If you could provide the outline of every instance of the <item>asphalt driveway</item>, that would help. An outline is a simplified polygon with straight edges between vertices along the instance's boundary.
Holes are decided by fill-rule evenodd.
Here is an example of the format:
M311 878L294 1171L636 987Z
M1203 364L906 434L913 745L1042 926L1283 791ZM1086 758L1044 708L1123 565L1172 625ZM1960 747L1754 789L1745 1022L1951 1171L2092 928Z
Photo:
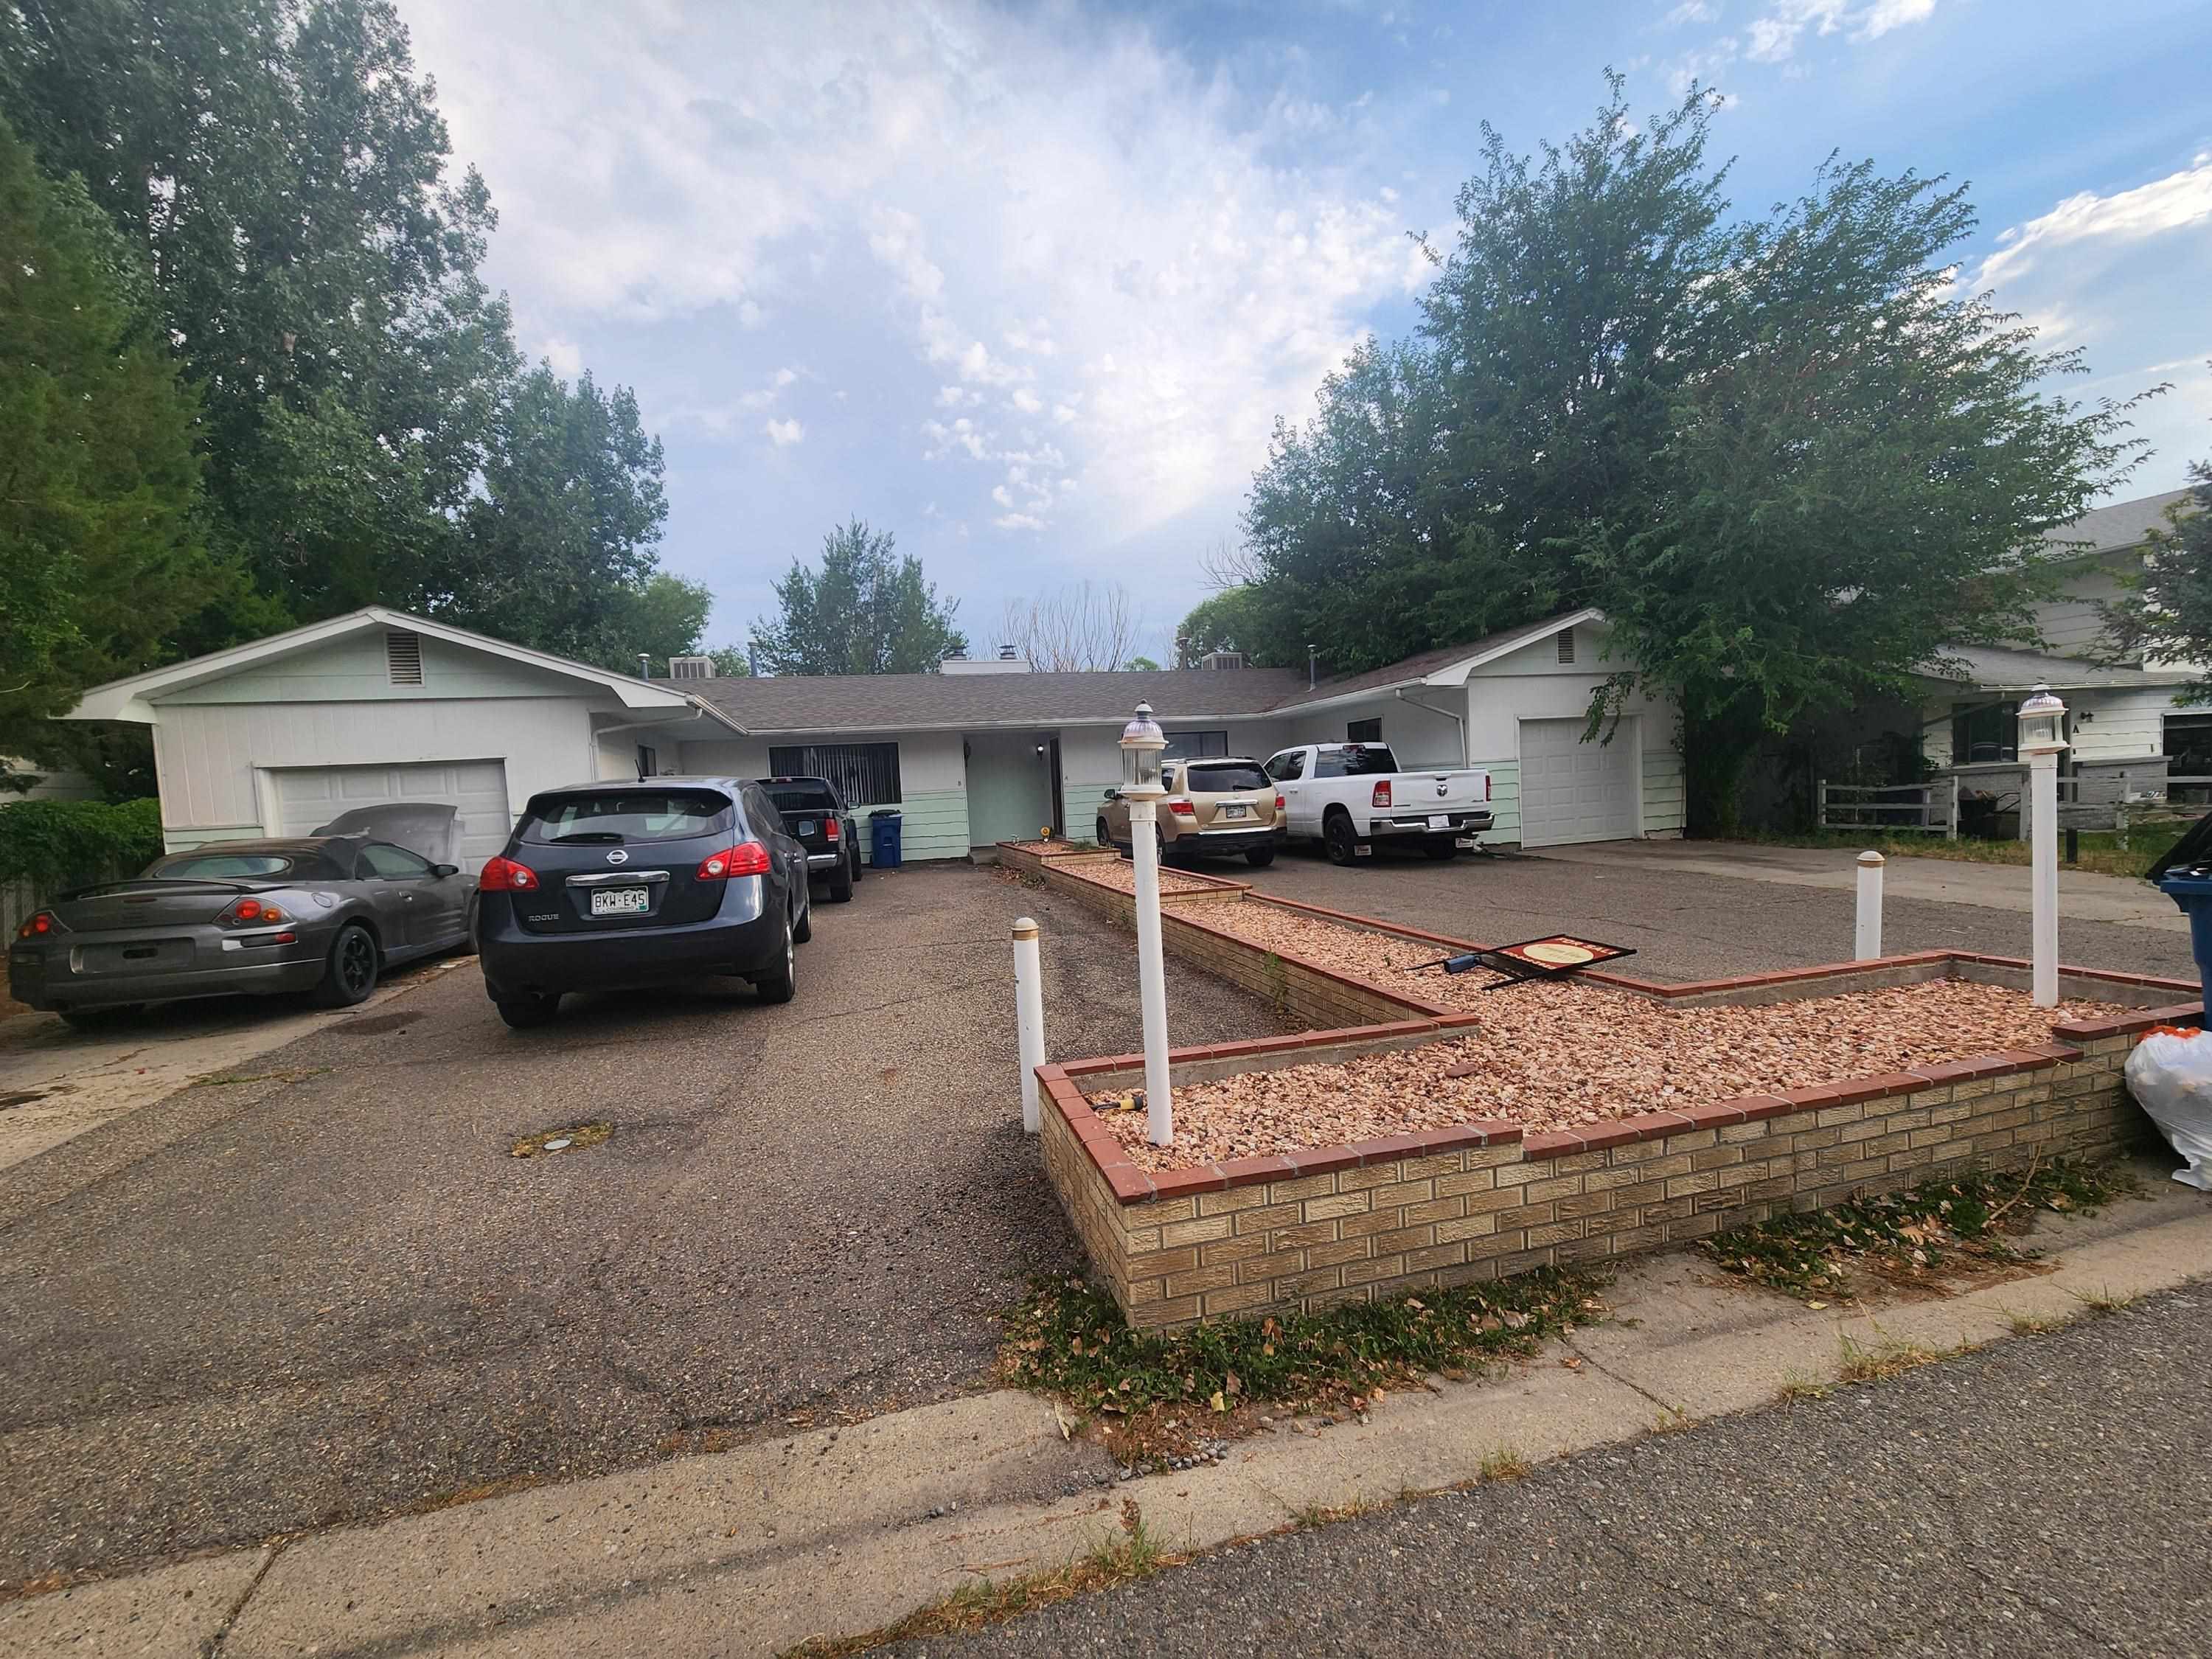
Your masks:
M870 877L850 907L819 905L794 1004L765 1008L744 985L574 1000L550 1030L507 1032L468 968L251 1061L245 1081L185 1089L0 1175L0 1589L52 1569L103 1566L635 1463L811 1413L818 1421L938 1398L976 1384L994 1355L994 1317L1031 1269L1074 1267L1079 1251L1018 1124L1008 924L1026 911L1044 923L1049 1052L1119 1053L1138 1043L1131 939L1062 900L984 871L938 867ZM1170 964L1176 1038L1193 1042L1285 1029L1272 1012L1214 981ZM549 1159L512 1158L514 1139L599 1117L616 1125L605 1146Z
M1852 955L1855 901L1852 890L1717 873L1708 860L1681 857L1682 843L1615 843L1598 860L1584 860L1575 848L1431 863L1418 855L1384 852L1350 866L1333 866L1317 853L1293 847L1264 871L1251 871L1240 861L1207 865L1210 872L1253 883L1262 890L1492 945L1565 931L1638 949L1626 970L1662 979L1683 980L1844 961ZM1884 946L1890 953L1946 947L2025 957L2031 950L2031 918L2025 911L1903 896L1893 886L1885 908ZM2196 977L2186 933L2166 929L2063 917L2061 957L2077 965ZM2027 872L2005 870L2025 890ZM1827 854L1847 869L1850 854Z

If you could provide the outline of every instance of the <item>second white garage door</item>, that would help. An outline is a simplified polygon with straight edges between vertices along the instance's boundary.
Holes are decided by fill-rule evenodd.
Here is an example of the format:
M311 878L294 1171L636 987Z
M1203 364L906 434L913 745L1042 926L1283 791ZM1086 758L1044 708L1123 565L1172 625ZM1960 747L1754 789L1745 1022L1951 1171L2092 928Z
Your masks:
M461 835L459 863L471 874L501 850L512 825L501 761L282 769L274 772L278 836L305 836L351 808L386 803L422 802L449 804L456 808Z
M1624 720L1611 744L1581 741L1586 723L1578 719L1522 720L1519 723L1522 845L1534 847L1626 838L1637 836L1638 744L1634 724Z

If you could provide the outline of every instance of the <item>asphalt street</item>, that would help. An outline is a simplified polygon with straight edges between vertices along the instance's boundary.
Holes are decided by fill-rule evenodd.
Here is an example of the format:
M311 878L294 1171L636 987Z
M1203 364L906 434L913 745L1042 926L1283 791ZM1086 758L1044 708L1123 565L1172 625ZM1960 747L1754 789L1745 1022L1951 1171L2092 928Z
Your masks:
M247 1062L249 1082L186 1089L0 1175L0 1588L57 1568L103 1567L452 1500L512 1483L578 1477L722 1443L805 1413L870 1413L946 1396L981 1380L994 1357L994 1319L1031 1270L1075 1268L1080 1252L1019 1127L1009 923L1025 911L1043 922L1049 1052L1122 1053L1139 1042L1131 937L1053 895L961 866L870 876L849 906L819 902L793 1004L763 1007L744 983L570 1000L554 1027L518 1034L500 1024L471 963L381 1009ZM1176 1037L1194 1042L1285 1029L1269 1010L1213 979L1170 964ZM605 1145L549 1159L512 1158L514 1139L597 1118L616 1126Z
M1235 1547L1116 1591L1067 1602L968 1639L937 1638L884 1650L912 1659L1101 1653L1123 1658L1288 1655L1655 1656L1693 1659L1766 1656L2198 1656L2207 1651L2212 1604L2212 1293L2194 1286L2045 1335L2017 1339L1896 1377L1540 1467L1530 1476Z
M1850 891L1782 885L1669 868L1662 849L1645 866L1594 865L1534 853L1488 859L1465 856L1443 864L1386 849L1351 866L1331 866L1316 851L1289 848L1267 871L1251 871L1240 861L1208 863L1207 872L1252 883L1264 891L1492 945L1565 931L1637 949L1625 970L1668 981L1778 969L1850 959L1854 940L1854 896ZM1883 946L1890 953L1946 947L2026 957L2032 949L2029 915L1972 905L1903 900L1893 895L1885 905ZM2187 934L2069 919L2061 925L2062 960L2072 964L2195 978Z

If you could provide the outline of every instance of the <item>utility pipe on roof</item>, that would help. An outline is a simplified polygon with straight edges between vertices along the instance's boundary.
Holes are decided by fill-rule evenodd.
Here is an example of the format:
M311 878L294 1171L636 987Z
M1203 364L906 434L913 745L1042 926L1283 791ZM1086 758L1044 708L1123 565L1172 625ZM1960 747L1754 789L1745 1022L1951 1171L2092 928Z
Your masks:
M1462 749L1462 767L1472 765L1467 733L1467 723L1464 716L1446 708L1441 708L1410 697L1404 690L1399 689L1395 693L1396 699L1453 720L1458 727Z

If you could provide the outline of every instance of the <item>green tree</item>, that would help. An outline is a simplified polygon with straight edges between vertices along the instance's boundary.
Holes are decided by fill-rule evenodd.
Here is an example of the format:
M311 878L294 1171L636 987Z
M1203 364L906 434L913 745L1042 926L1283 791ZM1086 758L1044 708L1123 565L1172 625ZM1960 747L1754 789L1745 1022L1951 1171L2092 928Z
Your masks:
M706 584L691 581L665 571L654 574L637 591L620 590L611 605L604 632L608 644L592 659L605 666L633 672L641 652L649 659L655 676L666 675L669 657L700 654L700 643L714 599Z
M2129 591L2105 608L2104 655L2114 662L2140 662L2147 659L2201 664L2212 663L2212 462L2199 461L2191 467L2191 492L2168 508L2169 529L2154 533L2142 570L2122 577ZM2191 681L2176 700L2191 703L2212 701L2212 674Z
M1226 588L1195 605L1178 624L1173 642L1177 669L1195 669L1207 653L1218 650L1243 651L1258 665L1282 665L1289 659L1276 659L1263 654L1263 641L1272 645L1273 638L1257 612L1262 602L1261 589L1249 584Z
M712 648L708 653L713 660L716 674L723 678L750 678L753 674L748 648L737 646L723 646Z
M0 753L67 763L67 733L46 723L87 685L149 666L169 653L172 636L206 605L240 599L244 584L204 546L198 517L200 470L191 446L194 401L138 303L146 288L143 269L74 179L48 180L12 127L0 124Z
M1674 392L1648 501L1615 521L1594 520L1581 543L1587 590L1613 622L1612 702L1638 688L1668 698L1681 711L1693 831L1733 830L1737 781L1761 736L1884 693L1906 695L1913 671L1939 658L1945 645L2033 637L2033 602L2051 586L2041 532L2071 520L2132 464L2124 405L2084 408L2038 391L2051 376L2085 372L2078 353L2037 351L2033 329L1954 286L1947 257L1975 224L1965 192L1910 173L1893 178L1830 161L1799 203L1736 232L1682 351L1698 368Z
M1139 654L1131 658L1125 665L1128 671L1151 672L1159 672L1162 665L1150 657Z
M934 672L944 658L966 650L966 636L954 625L957 601L939 601L916 557L896 556L892 533L874 532L857 518L826 536L818 571L794 560L787 574L774 585L781 614L755 620L750 637L764 672L777 674L871 674Z

